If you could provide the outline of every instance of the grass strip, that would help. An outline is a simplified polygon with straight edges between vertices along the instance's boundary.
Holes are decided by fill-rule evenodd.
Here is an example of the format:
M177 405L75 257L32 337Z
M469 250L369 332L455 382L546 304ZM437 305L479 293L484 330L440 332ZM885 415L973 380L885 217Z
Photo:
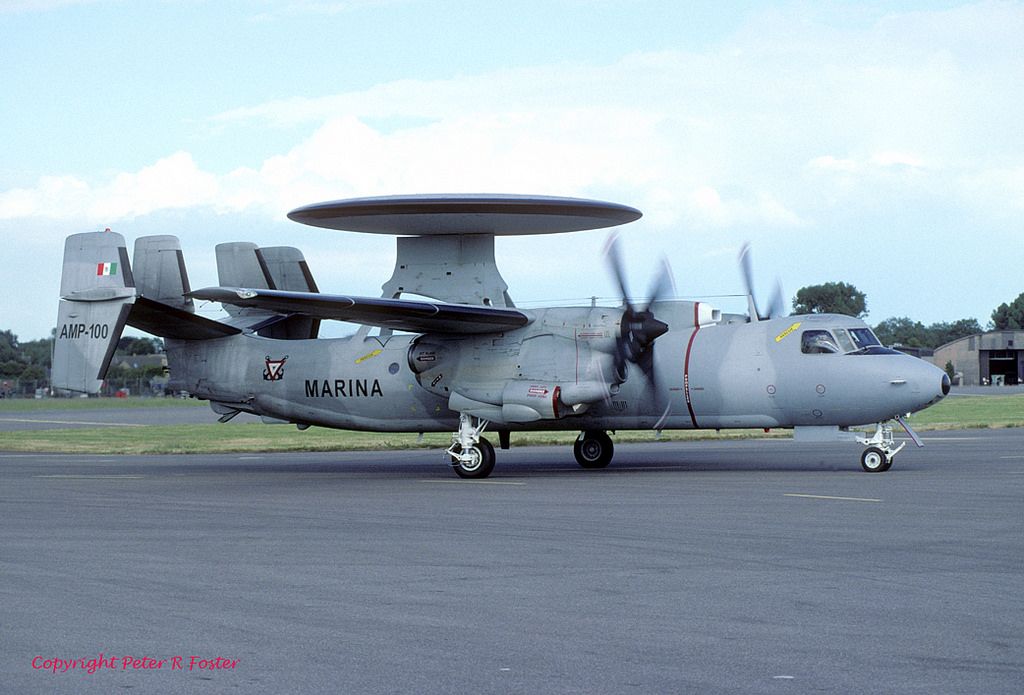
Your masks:
M194 425L150 425L130 427L119 426L15 431L0 434L0 451L99 454L166 454L370 450L390 449L447 448L452 441L449 433L427 433L421 440L417 434L367 433L313 427L303 432L291 426L253 423L223 425L212 423ZM1024 395L1005 396L968 396L948 398L935 406L913 416L910 424L918 431L981 428L1024 427ZM691 440L761 438L768 436L785 438L791 436L791 430L774 430L769 434L756 430L700 430L666 431L659 437L650 430L617 432L613 438L617 443ZM512 433L512 446L547 445L569 445L578 432Z

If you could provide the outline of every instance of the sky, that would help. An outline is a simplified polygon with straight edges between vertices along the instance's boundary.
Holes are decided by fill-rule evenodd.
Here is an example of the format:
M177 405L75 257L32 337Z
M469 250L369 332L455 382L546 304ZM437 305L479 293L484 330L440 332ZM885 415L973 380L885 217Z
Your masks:
M993 309L1024 290L1024 2L669 2L638 0L526 0L510 3L433 0L0 0L0 261L0 325L27 341L48 336L56 320L63 237L110 227L127 238L167 233L180 237L193 288L217 285L213 246L230 240L299 247L323 292L378 296L395 263L393 238L304 227L286 219L287 211L311 203L357 196L434 193L515 193L597 198L637 207L645 216L619 231L631 290L641 296L664 255L673 269L678 297L705 299L729 312L746 310L736 254L750 241L759 296L766 303L777 277L790 298L802 286L842 280L866 293L871 325L897 315L928 323L973 318L987 324ZM529 308L617 295L602 254L608 231L497 239L498 264L517 305Z

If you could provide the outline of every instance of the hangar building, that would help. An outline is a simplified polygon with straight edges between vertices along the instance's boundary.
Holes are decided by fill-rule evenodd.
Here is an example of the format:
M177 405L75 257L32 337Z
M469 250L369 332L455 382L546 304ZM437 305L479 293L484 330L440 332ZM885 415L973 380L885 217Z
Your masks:
M1011 385L1024 384L1024 330L1004 330L987 332L962 338L936 348L932 360L935 365L944 369L947 363L951 361L955 375L962 375L961 384L966 386L987 385Z

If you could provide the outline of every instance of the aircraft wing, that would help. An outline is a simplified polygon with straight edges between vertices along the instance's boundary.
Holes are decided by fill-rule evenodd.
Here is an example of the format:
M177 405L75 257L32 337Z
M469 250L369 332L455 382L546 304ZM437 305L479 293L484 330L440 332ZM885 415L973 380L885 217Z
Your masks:
M241 307L251 307L289 315L303 315L318 319L343 321L416 332L451 333L486 333L516 329L532 321L528 315L516 309L416 300L358 297L305 292L247 288L211 287L190 292L187 296L196 299L214 301Z

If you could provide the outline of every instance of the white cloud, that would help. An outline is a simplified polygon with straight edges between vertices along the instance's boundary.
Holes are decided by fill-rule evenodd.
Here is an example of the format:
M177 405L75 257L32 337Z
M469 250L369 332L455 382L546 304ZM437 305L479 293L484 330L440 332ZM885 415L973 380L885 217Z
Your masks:
M555 64L434 80L396 80L362 90L320 97L283 99L213 115L211 125L259 135L260 129L314 124L311 135L255 166L203 171L190 153L177 152L141 170L97 181L77 176L43 177L35 185L0 192L0 218L41 216L103 220L135 217L157 210L203 205L220 212L259 211L278 217L292 207L317 200L372 194L456 191L526 192L607 197L640 206L654 226L793 228L820 218L824 209L856 208L869 192L873 199L899 199L907 192L1014 207L1024 102L1017 84L1024 65L1013 31L1024 28L1024 8L1002 2L941 12L892 15L867 28L839 30L779 10L758 15L726 43L701 53L676 50L630 55L605 65ZM321 10L320 3L297 3L292 10Z
M95 185L73 176L43 176L32 189L19 188L0 193L0 219L10 219L34 217L78 220L91 223L109 222L133 218L159 210L213 205L218 202L220 186L215 176L200 170L188 153L178 152L136 172L118 174L108 181Z

